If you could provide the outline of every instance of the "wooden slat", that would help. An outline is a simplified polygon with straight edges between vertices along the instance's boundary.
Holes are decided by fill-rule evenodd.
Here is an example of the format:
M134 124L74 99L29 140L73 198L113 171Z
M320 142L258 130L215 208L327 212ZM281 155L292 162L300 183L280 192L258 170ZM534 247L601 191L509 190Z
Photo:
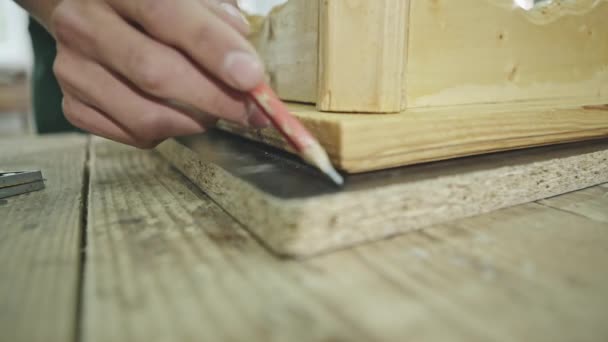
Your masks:
M583 190L573 193L555 197L546 200L540 201L541 204L578 214L589 218L595 220L608 223L608 188L600 186Z
M0 140L0 168L6 170L42 170L46 185L44 190L0 200L0 340L13 342L46 341L68 342L73 340L75 332L79 271L79 250L85 165L86 137L77 135L61 135L56 137L7 139Z
M407 24L409 16L409 0L352 0L348 1L338 0L326 0L321 2L319 25L319 59L317 108L323 111L346 112L398 112L405 107L403 92L405 85L405 73L407 49Z
M280 97L285 100L312 103L316 103L317 95L318 47L319 0L291 1L275 9L267 18L251 17L252 30L251 41L264 61L269 78L270 84Z
M88 240L89 244L85 285L84 341L165 341L169 340L360 341L447 340L480 341L534 340L541 341L605 340L608 336L604 318L608 312L604 288L608 276L602 270L607 256L608 231L602 223L569 213L534 204L517 207L384 241L304 261L281 261L270 255L222 210L155 155L97 140L93 153Z
M337 167L349 173L356 173L477 154L596 138L608 137L608 108L599 107L558 109L541 107L524 109L516 105L509 105L489 111L481 108L470 108L405 111L399 114L384 115L342 114L320 113L309 106L295 105L289 107L317 137L326 148ZM247 130L229 123L220 123L223 129L288 150L289 146L273 129Z

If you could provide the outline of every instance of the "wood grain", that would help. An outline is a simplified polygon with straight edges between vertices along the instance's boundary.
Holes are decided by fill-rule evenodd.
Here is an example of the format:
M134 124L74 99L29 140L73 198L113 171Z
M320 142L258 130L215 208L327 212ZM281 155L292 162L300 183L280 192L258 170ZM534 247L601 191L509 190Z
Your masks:
M355 340L360 330L325 307L321 298L315 298L289 273L280 272L288 266L271 256L226 213L158 156L97 139L93 147L88 239L89 243L84 296L84 341L248 341L253 340L276 341L296 340L327 341L337 336L347 340Z
M605 38L608 34L608 3L604 0L552 1L532 11L524 11L509 0L483 0L444 1L432 0L313 0L291 0L284 9L272 14L268 22L275 20L280 23L267 39L253 41L264 59L287 67L273 68L273 78L289 81L277 83L280 95L290 93L285 99L292 100L299 91L305 89L298 101L314 102L321 111L344 112L398 112L405 109L471 105L493 108L498 104L513 103L522 106L546 105L562 107L608 103L608 44ZM310 93L311 85L317 86L317 96ZM267 42L280 49L266 49Z
M319 25L319 59L317 108L322 111L343 112L398 112L405 107L401 90L405 88L405 72L408 41L407 28L409 13L409 0L352 0L348 1L336 0L321 1Z
M608 336L608 329L601 323L607 300L603 288L608 279L602 271L606 254L605 246L608 236L605 225L566 213L549 210L534 204L528 204L439 226L392 240L361 247L356 250L359 257L369 269L385 279L386 284L406 293L424 303L423 309L412 305L409 312L418 311L410 333L424 335L433 330L444 330L444 335L439 332L431 333L441 337L436 340L575 340L600 341ZM339 259L333 263L337 269L349 253L345 251L341 261L337 255L327 257ZM352 283L366 281L359 278L351 279ZM398 328L393 326L394 336L399 336ZM396 326L400 321L398 317L393 320ZM438 322L442 329L436 329ZM357 271L347 270L356 275Z
M318 62L319 0L296 1L292 0L277 8L266 18L256 17L251 17L252 29L250 40L264 61L270 84L280 97L285 100L309 103L317 103L317 76Z
M608 141L601 141L543 148L453 160L348 177L345 186L339 190L285 198L265 191L260 183L280 166L271 159L257 159L254 152L245 150L246 140L224 151L219 141L215 141L216 150L210 152L199 138L194 137L184 142L168 141L157 147L161 154L260 239L278 253L289 255L310 255L385 237L464 217L475 215L506 207L550 197L602 183L608 182ZM258 169L259 178L248 178L239 168L212 158L214 153L253 160L247 169ZM301 177L310 177L312 182L315 176L296 174ZM280 169L282 173L289 173L290 169Z
M407 65L407 86L404 91L409 108L421 107L454 106L466 104L485 104L492 106L497 103L512 102L522 104L542 103L557 107L608 103L608 32L608 1L575 1L528 12L513 6L513 1L495 0L471 0L455 1L411 0Z
M55 341L60 342L71 341L75 338L80 254L81 213L83 202L82 196L85 176L86 137L79 135L60 135L55 137L36 138L32 137L0 139L0 164L3 170L42 170L46 186L44 190L5 199L0 202L0 292L0 341Z
M430 228L400 237L302 261L283 261L271 256L229 216L155 155L98 140L93 151L88 265L86 276L84 341L163 341L172 340L249 341L253 340L276 341L399 341L408 340L445 341L531 340L536 341L602 341L608 337L608 330L604 322L608 309L605 285L608 280L603 264L607 256L608 231L605 224L574 214L535 204L529 204Z
M594 108L570 108L558 109L542 107L524 109L517 105L507 105L488 110L468 107L427 110L413 110L391 115L380 115L334 114L317 112L312 107L293 104L289 108L313 133L327 150L337 167L349 173L356 173L490 152L604 137L608 137L608 109ZM221 128L289 151L289 147L274 129L249 130L226 123L220 123Z

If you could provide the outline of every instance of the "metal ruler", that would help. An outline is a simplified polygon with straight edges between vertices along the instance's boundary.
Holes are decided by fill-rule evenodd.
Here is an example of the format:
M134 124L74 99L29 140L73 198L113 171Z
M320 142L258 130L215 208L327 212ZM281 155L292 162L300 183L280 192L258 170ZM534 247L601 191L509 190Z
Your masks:
M10 172L0 171L0 199L21 194L43 189L45 186L41 171L26 171Z

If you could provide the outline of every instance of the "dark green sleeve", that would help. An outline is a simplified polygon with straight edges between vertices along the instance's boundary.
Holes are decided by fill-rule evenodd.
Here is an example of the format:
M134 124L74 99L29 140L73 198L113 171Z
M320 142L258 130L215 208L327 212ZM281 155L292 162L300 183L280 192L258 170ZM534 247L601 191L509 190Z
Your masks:
M34 64L32 78L32 83L33 111L37 127L38 133L47 133L71 131L78 130L68 122L63 115L61 106L62 94L57 82L52 71L52 67L56 53L56 48L54 39L46 30L33 19L30 19L29 30L31 36L34 54Z

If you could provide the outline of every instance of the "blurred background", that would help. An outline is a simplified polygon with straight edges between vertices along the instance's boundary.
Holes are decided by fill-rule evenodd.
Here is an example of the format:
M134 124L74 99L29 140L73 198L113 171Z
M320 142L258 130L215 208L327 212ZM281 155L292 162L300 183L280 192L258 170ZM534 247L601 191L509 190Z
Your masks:
M12 1L0 0L0 136L26 134L34 131L33 122L31 118L29 76L31 72L32 60L32 50L27 28L28 20L27 14Z

